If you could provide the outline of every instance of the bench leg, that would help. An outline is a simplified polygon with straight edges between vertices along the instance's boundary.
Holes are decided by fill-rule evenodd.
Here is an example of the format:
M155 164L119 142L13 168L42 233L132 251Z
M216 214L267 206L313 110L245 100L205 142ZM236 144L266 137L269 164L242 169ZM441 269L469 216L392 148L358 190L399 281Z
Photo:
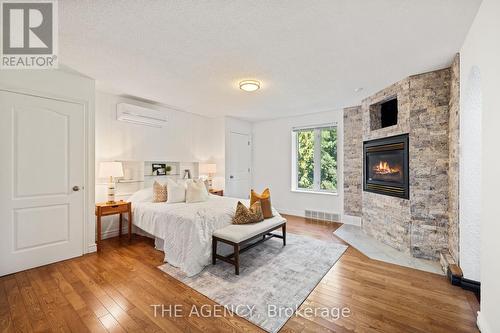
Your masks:
M239 258L240 246L239 244L235 244L234 247L234 252L235 270L235 274L238 275L239 275L239 268L240 262Z
M283 242L283 246L286 246L286 224L283 224L282 229Z
M216 263L216 256L217 252L216 254L217 248L217 240L218 239L214 238L212 240L212 264L215 265Z

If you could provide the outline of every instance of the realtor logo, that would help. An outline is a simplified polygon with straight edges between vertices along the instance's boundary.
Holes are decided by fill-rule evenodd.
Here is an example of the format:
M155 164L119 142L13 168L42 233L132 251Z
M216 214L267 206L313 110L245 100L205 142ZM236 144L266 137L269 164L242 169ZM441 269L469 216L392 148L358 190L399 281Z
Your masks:
M40 69L57 68L57 2L54 0L30 1L4 0L1 3L1 16L2 20L1 29L1 39L2 43L1 56L1 69Z

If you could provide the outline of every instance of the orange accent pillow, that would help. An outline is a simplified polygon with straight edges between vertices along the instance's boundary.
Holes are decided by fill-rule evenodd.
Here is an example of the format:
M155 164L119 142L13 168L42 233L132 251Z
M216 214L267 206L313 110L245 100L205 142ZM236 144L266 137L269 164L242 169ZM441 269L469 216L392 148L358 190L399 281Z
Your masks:
M260 200L263 215L265 219L273 217L271 202L271 197L269 188L267 188L260 194L256 193L252 188L251 192L250 201L250 205L254 205L252 204Z

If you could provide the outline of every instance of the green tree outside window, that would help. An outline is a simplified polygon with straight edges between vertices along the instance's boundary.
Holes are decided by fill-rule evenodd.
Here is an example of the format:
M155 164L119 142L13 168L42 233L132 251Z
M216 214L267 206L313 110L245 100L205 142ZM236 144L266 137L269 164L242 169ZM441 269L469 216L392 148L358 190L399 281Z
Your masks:
M304 189L312 189L314 182L314 130L308 130L306 131L299 131L297 134L297 148L298 156L297 161L298 187Z
M299 189L336 192L337 188L337 128L333 126L327 127L315 128L296 131L296 163L297 171L296 175L297 187Z

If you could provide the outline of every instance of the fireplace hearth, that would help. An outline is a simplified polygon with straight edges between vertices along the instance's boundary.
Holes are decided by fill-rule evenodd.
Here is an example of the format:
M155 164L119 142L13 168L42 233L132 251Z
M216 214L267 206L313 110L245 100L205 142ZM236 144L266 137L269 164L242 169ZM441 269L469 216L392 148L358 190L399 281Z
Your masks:
M409 199L409 178L408 141L408 134L402 135L368 141L364 142L364 182L363 187L364 191L382 194L402 198Z

